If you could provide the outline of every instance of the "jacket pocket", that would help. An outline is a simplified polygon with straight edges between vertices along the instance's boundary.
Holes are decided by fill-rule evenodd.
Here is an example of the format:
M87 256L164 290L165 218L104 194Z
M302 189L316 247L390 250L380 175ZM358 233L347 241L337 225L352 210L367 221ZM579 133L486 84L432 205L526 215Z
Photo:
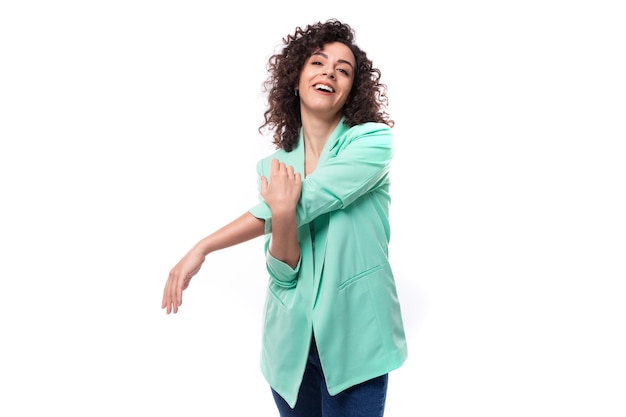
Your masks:
M378 265L367 269L351 277L341 283L338 288L340 292L341 291L348 287L359 280L371 274L383 269L383 265Z

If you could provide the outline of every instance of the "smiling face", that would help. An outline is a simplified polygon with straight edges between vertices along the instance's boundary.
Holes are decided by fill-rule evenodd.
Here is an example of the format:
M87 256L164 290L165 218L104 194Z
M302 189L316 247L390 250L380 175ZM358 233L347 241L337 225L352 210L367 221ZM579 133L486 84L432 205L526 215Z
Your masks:
M301 72L298 88L300 99L301 113L303 120L310 117L320 117L327 120L341 118L343 107L349 96L353 83L356 64L354 55L348 46L338 41L324 45L322 49L316 51L306 60Z

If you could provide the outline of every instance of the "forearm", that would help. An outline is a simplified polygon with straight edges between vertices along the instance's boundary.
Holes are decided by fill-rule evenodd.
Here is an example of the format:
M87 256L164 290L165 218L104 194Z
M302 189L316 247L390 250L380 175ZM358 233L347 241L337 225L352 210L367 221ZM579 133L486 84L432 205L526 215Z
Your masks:
M238 218L212 233L201 240L196 244L192 250L200 251L204 256L215 251L239 244L260 236L264 234L264 220L254 217L251 213L247 212Z
M297 237L297 225L295 211L294 209L286 211L273 211L272 214L273 223L272 232L269 248L271 255L275 258L287 264L293 268L295 268L300 258L300 249Z

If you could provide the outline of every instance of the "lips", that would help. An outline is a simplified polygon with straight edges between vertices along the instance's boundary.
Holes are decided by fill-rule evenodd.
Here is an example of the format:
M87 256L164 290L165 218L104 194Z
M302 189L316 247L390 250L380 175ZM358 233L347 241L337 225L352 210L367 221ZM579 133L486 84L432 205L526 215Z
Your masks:
M316 84L312 87L315 89L319 91L321 91L329 93L333 93L334 91L335 90L331 87L325 84L323 84L319 83L321 84Z

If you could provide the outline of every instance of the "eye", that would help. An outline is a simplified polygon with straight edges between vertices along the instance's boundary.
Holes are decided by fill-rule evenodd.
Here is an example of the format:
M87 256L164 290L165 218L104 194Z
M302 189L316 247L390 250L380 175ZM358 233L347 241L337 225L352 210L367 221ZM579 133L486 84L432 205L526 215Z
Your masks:
M321 65L323 64L319 61L311 61L311 65Z
M338 68L340 69L337 69L337 71L343 73L345 75L349 75L349 72L346 70L342 68Z

